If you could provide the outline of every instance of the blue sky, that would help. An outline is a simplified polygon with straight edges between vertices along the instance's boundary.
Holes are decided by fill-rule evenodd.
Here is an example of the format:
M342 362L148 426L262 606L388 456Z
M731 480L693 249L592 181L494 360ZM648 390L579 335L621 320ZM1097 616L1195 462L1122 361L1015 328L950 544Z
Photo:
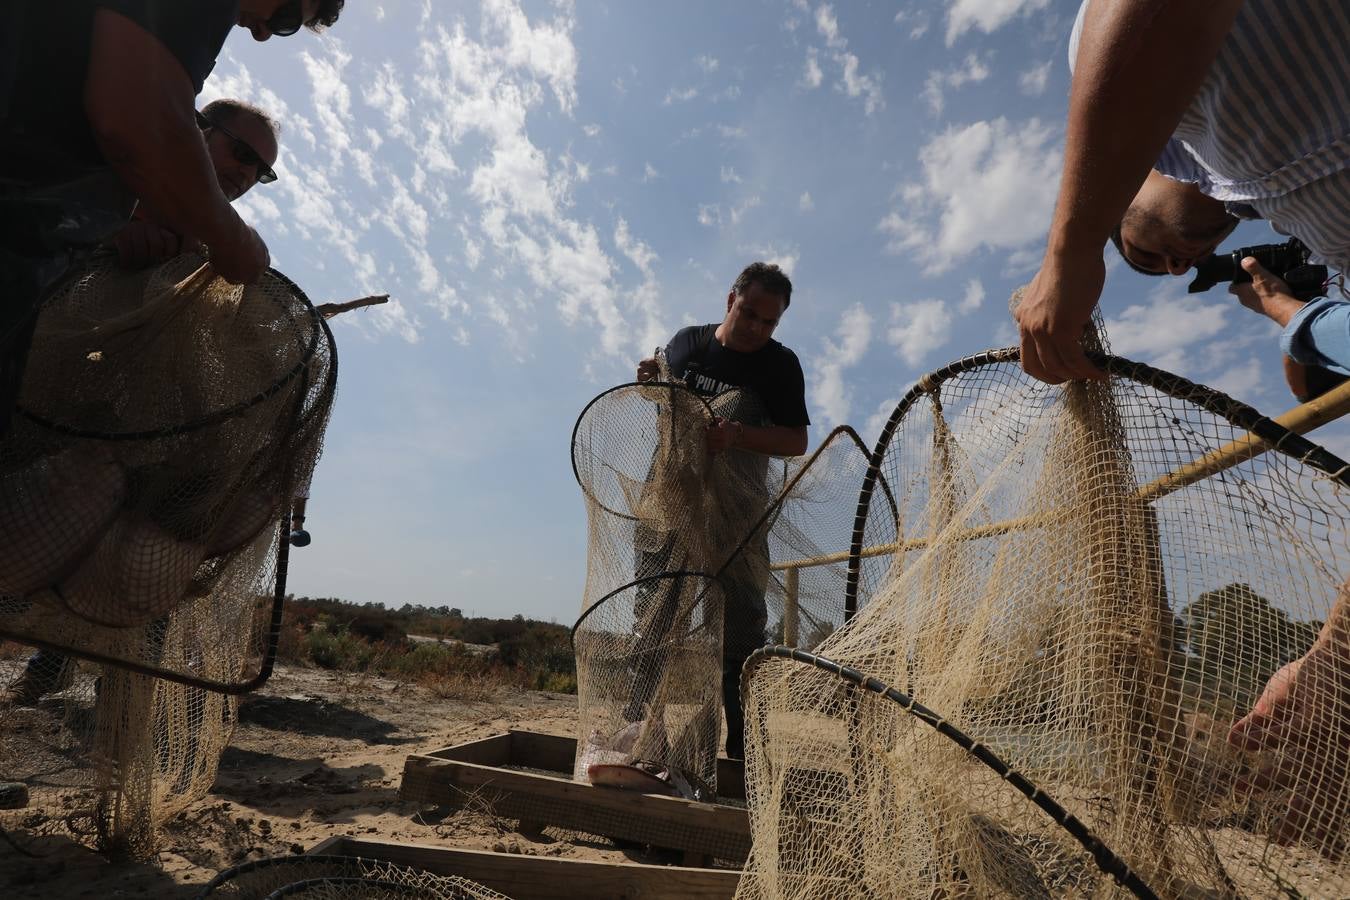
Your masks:
M232 34L201 99L237 95L269 109L283 124L278 183L255 188L239 205L269 243L274 263L319 303L388 291L393 303L333 320L341 360L338 398L309 508L314 544L294 555L289 588L298 594L461 607L467 612L572 620L581 600L586 516L569 464L570 427L588 399L631 376L635 362L684 324L719 320L730 281L752 259L776 260L794 277L794 301L776 335L803 360L815 443L836 423L850 422L871 441L895 400L922 373L970 352L1015 342L1005 302L1040 260L1060 169L1068 79L1065 51L1077 0L961 0L905 2L566 0L352 0L333 30L255 44L243 29ZM1292 405L1280 376L1276 329L1221 291L1187 297L1185 279L1146 279L1111 261L1103 306L1114 350L1214 385L1272 413ZM1275 240L1264 224L1243 224L1230 244ZM1350 447L1343 428L1327 442Z

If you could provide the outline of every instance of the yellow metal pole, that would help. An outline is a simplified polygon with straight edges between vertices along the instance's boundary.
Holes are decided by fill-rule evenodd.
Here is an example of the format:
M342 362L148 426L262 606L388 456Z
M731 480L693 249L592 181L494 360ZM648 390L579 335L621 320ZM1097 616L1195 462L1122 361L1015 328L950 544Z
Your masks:
M1153 500L1223 471L1269 450L1272 445L1249 432L1242 437L1159 479L1140 489L1138 496L1145 500ZM1303 434L1350 413L1350 380L1321 396L1290 410L1273 420L1296 434Z
M1135 497L1145 501L1153 501L1241 463L1271 449L1271 443L1249 433L1140 488ZM1304 434L1350 413L1350 380L1317 398L1293 408L1273 420L1296 434ZM1015 530L1052 524L1061 515L1050 513L1009 520L966 530L953 536L957 539L972 540L1001 535ZM905 551L925 549L932 538L917 538L904 541L876 545L861 549L860 557L869 558ZM844 562L850 558L847 550L836 553L773 564L775 570L791 570Z

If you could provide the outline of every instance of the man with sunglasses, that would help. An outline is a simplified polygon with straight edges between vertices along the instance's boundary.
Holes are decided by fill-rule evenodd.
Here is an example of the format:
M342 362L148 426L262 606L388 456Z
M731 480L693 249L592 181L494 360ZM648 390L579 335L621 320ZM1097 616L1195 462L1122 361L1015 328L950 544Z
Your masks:
M239 100L219 99L205 106L196 116L217 182L227 201L233 202L256 184L274 182L277 176L272 167L278 155L277 124L261 109ZM121 230L114 241L122 266L136 268L164 261L184 251L201 248L198 243L161 224L149 207L139 206L132 222Z
M11 0L0 8L0 298L0 436L5 435L19 391L40 299L81 254L107 241L126 223L137 198L174 232L207 246L216 273L238 284L256 280L271 262L265 243L235 212L216 180L195 119L195 100L232 26L246 27L258 41L334 24L345 0L65 0Z
M1211 249L1232 216L1265 218L1279 231L1299 238L1313 253L1313 261L1344 269L1350 266L1350 112L1343 86L1350 82L1350 62L1343 51L1350 36L1343 0L1084 0L1070 41L1072 71L1063 175L1042 264L1015 313L1020 328L1023 369L1049 383L1106 376L1088 361L1078 342L1100 296L1105 276L1101 248L1117 226L1129 261L1156 271L1180 272ZM1189 206L1188 220L1207 226L1160 241L1143 234L1138 224L1156 213L1159 199L1174 207Z

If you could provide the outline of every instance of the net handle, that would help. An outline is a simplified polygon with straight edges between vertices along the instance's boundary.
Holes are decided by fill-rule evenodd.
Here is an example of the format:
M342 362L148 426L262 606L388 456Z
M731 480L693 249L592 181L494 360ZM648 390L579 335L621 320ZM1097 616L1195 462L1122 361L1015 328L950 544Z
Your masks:
M950 740L977 760L989 768L1042 811L1091 855L1098 868L1141 900L1159 900L1158 896L1132 867L1112 850L1079 819L1027 778L1010 766L991 750L944 719L941 715L900 691L875 678L821 656L789 646L771 645L754 651L743 666L740 686L743 706L756 670L766 659L777 658L802 663L833 674L854 687L891 701Z

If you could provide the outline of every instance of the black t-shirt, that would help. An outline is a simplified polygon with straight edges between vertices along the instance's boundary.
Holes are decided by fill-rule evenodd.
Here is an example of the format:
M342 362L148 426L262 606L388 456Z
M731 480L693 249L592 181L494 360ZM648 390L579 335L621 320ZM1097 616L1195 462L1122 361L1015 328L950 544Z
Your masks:
M794 352L772 339L760 350L748 354L724 348L715 338L716 324L685 327L675 334L664 352L672 376L684 379L691 389L705 396L712 396L729 389L739 387L752 389L763 402L774 425L788 427L809 426L803 372Z
M7 34L1 44L20 48L9 86L8 104L0 103L0 110L6 110L0 129L0 178L14 182L44 184L71 178L106 166L87 122L84 95L95 10L102 8L117 12L141 26L163 44L184 68L199 93L231 28L237 24L239 0L8 0L0 25L19 34Z

